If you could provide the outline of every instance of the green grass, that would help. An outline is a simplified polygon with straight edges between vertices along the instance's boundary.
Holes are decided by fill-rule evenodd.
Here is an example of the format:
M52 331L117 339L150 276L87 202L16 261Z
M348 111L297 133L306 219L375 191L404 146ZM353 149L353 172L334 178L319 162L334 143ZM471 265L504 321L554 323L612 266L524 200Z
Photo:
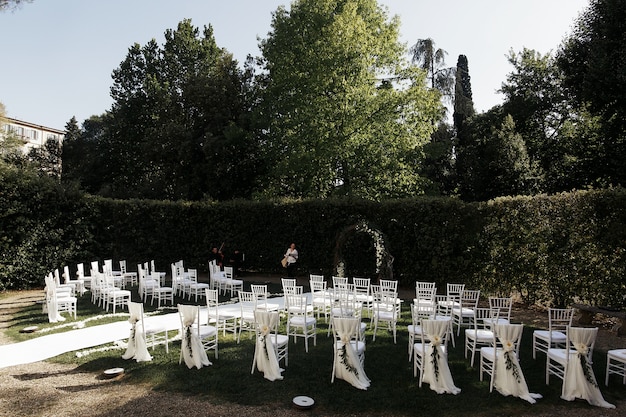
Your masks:
M121 359L122 350L98 352L79 358L72 352L53 358L57 362L77 364L80 371L99 373L108 368L122 367L126 370L125 377L118 384L149 384L153 389L203 397L215 403L227 402L262 407L281 405L288 407L293 396L306 395L315 399L316 405L309 415L352 414L408 415L425 414L432 416L513 416L554 411L553 406L566 406L569 414L576 415L577 411L591 408L585 401L566 402L560 399L561 382L553 376L550 387L545 385L545 355L539 353L536 361L532 359L531 343L533 327L525 327L520 356L522 368L530 390L544 396L534 406L518 398L505 397L495 392L489 393L489 381L479 382L478 358L473 369L463 355L463 333L456 340L456 348L449 348L449 363L454 382L463 391L458 395L438 395L425 384L419 389L417 378L413 377L412 363L408 361L406 328L410 315L407 309L403 315L398 327L397 345L388 331L379 331L376 341L372 341L372 331L368 329L365 368L372 385L367 391L357 390L343 380L337 380L331 385L332 357L332 341L327 336L327 325L321 319L318 323L317 346L309 345L309 352L305 353L303 340L289 344L289 364L283 373L283 381L268 382L258 370L251 374L254 346L253 340L243 333L241 344L230 334L219 339L219 359L215 359L213 352L208 353L213 365L199 369L189 369L183 364L179 364L180 341L171 342L168 355L162 345L151 351L154 361L140 363ZM605 398L609 403L626 399L626 390L617 378L611 380L609 387L604 387L605 352L595 352L593 368ZM9 333L18 340L34 336L17 333L19 329L29 325L48 326L42 321L41 304L19 312ZM79 317L102 314L102 309L93 306L85 296L79 303Z

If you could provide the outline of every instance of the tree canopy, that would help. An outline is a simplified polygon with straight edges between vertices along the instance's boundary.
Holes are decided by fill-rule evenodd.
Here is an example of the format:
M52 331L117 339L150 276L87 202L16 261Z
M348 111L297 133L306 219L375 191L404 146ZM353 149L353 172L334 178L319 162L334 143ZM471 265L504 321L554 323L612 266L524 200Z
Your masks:
M263 191L265 195L279 195L297 197L326 197L336 195L349 195L375 199L420 194L423 190L423 179L419 174L423 146L429 139L441 114L438 93L425 88L425 73L405 61L406 50L398 40L399 21L397 17L389 19L386 11L373 0L295 0L290 10L280 7L273 15L272 30L261 43L263 72L257 77L261 88L260 102L255 112L263 127L262 142L270 171Z

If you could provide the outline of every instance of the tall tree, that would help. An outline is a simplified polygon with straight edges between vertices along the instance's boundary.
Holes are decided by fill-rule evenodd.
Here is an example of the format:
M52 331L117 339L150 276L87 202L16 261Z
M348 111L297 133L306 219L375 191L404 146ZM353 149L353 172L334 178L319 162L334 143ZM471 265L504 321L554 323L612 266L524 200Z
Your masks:
M471 78L469 74L468 58L464 55L459 55L455 73L454 106L453 118L454 126L459 141L462 141L463 127L465 120L474 115L475 112L473 104L471 82Z
M469 141L465 146L459 148L457 163L460 196L465 200L472 201L487 200L499 196L510 195L531 194L534 189L534 185L531 167L523 138L515 129L515 122L510 115L504 113L499 105L486 112L476 116L470 120L467 126Z
M447 52L440 48L436 48L435 42L430 38L418 39L416 43L409 49L412 57L412 61L427 72L430 83L430 87L439 91L446 98L451 99L455 83L455 67L446 67L445 58Z
M255 113L263 128L261 138L270 170L265 181L265 194L301 197L325 197L335 195L351 195L374 199L423 193L423 178L418 174L423 156L422 147L428 140L441 113L437 94L425 88L424 73L403 61L406 50L398 40L399 21L397 17L391 19L375 0L295 0L290 10L280 7L273 15L272 30L261 43L263 72L257 79L262 88L259 105Z
M240 71L231 54L217 46L211 25L201 32L191 24L191 20L182 20L176 30L166 30L165 43L161 48L154 39L142 47L136 44L131 47L126 58L113 73L114 83L110 91L114 102L105 138L107 166L110 174L113 194L120 197L139 197L195 200L204 198L223 199L247 196L256 165L254 144L240 122L247 109L244 74Z
M579 107L586 107L593 116L599 117L602 141L602 147L598 149L601 158L595 165L598 170L597 175L601 182L626 185L626 173L624 166L626 158L626 85L626 4L623 0L591 0L588 8L581 14L572 33L564 42L557 55L558 64L565 74L565 84L571 92Z

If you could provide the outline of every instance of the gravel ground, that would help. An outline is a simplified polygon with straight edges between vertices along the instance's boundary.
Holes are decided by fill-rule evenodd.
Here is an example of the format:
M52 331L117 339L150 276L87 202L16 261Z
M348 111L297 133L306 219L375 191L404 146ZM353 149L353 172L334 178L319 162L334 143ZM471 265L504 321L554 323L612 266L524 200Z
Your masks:
M29 364L0 369L0 416L144 416L159 417L182 415L187 417L204 416L250 415L276 417L307 414L321 416L320 410L305 412L280 404L272 406L250 407L227 403L214 404L203 398L164 392L154 392L149 386L125 383L123 376L112 379L103 379L100 374L81 372L71 365L63 365L46 362ZM23 291L2 296L0 300L0 344L10 343L2 330L11 324L11 315L24 304L36 302L41 296L41 291ZM626 400L616 404L617 410L592 409L586 410L577 409L577 417L626 416ZM624 346L624 340L608 330L601 329L596 348L604 351L607 346ZM524 323L540 322L545 313L531 310L518 310L513 314L517 318L524 314ZM532 416L549 417L567 415L570 411L566 402L541 414L531 414Z

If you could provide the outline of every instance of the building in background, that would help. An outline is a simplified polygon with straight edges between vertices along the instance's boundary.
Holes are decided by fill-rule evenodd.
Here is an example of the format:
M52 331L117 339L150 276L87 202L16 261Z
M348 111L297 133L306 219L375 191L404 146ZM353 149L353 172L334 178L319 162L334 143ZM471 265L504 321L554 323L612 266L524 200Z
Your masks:
M24 145L23 149L24 153L28 153L31 148L42 148L48 139L57 140L59 144L62 144L65 136L65 131L52 128L28 122L10 118L5 118L4 123L0 127L0 135L13 134L19 139L23 141Z

